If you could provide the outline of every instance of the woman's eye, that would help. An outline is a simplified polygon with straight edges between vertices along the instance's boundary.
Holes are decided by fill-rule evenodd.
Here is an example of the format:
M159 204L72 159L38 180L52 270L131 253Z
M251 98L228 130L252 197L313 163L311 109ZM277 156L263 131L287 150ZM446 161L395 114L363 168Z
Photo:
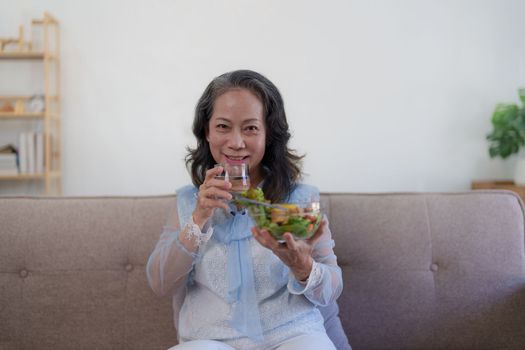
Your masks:
M225 124L218 124L217 127L219 129L225 129L229 127Z
M257 131L260 129L256 126L248 126L246 129L246 130L251 131Z

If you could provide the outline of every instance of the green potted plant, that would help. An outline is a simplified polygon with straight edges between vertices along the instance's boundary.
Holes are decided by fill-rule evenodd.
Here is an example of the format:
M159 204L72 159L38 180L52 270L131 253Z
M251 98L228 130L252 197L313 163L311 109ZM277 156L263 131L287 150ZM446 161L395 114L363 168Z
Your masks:
M525 88L519 88L518 93L522 103L521 107L516 104L510 103L499 103L496 108L492 116L492 120L493 129L491 133L487 135L487 139L490 143L489 148L489 154L491 158L498 157L505 159L511 155L519 152L522 147L525 146ZM525 156L520 156L516 165L515 183L521 185L525 185Z

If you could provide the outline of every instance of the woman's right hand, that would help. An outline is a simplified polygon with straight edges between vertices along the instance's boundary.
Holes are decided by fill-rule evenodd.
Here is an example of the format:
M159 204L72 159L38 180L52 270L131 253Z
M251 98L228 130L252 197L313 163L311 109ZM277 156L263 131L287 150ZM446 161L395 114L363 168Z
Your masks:
M203 184L199 188L196 207L193 213L193 220L202 230L208 219L212 216L215 209L218 208L223 208L227 211L231 210L224 200L232 200L232 195L227 191L231 188L232 184L228 181L218 179L214 178L223 172L223 167L219 166L211 169L207 170Z

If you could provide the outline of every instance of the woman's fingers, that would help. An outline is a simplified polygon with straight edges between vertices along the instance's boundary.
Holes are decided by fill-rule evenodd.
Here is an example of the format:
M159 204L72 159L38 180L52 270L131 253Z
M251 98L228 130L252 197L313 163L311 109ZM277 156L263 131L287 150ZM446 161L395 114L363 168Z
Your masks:
M292 251L296 251L298 250L298 246L297 243L290 232L287 232L283 234L283 238L285 239L286 243L288 249Z
M199 197L201 198L222 199L227 200L231 200L233 196L229 192L216 187L210 187L199 192Z
M267 244L265 238L264 240L261 234L260 230L256 227L252 227L251 231L254 238L263 246L268 249L270 249L270 248Z
M199 199L199 206L203 208L204 209L223 208L227 211L231 211L228 205L221 199L208 198L204 197Z
M206 171L205 180L199 188L200 191L205 191L212 188L219 188L228 191L232 186L230 182L223 179L217 179L216 176L220 175L223 171L222 167L216 167Z
M205 180L204 178L204 183L207 183L213 179L217 176L221 174L223 171L224 170L222 166L218 166L210 169L206 171Z
M256 240L262 245L268 249L274 251L278 248L279 244L270 234L267 230L260 230L256 227L253 227L252 230L253 235Z
M207 180L203 185L205 190L206 189L217 188L225 190L230 190L231 186L231 182L220 179L217 179L213 178L209 180Z
M207 170L204 183L199 188L199 192L198 196L199 200L198 205L204 209L210 209L219 207L229 211L228 205L222 200L232 200L232 195L228 191L231 187L231 183L227 181L216 179L215 176L219 175L222 171L222 167L218 167Z
M311 252L311 246L306 242L301 240L297 241L294 239L292 234L288 232L283 235L285 243L280 243L277 241L266 231L253 228L252 231L256 240L262 245L273 252L281 261L291 269L295 276L299 276L302 279L306 278L310 272L311 268L311 263L308 261L312 261Z
M200 222L204 222L212 216L214 208L222 208L227 211L231 210L225 200L228 201L232 199L232 195L227 191L232 187L231 182L215 178L222 173L223 168L219 166L206 171L204 183L199 187L197 206L194 213Z
M325 219L322 219L322 220L318 228L314 234L313 236L308 239L308 243L313 247L321 237L323 233L327 223Z

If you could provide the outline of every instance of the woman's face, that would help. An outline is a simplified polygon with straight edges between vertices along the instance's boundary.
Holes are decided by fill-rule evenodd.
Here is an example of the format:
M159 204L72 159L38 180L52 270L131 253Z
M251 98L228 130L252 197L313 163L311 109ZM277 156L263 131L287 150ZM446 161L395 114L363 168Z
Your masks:
M209 144L213 158L218 163L239 163L244 162L249 164L251 182L254 187L262 180L261 163L265 150L266 130L263 113L264 109L262 104L256 95L246 89L231 89L219 96L215 101L211 118L209 122L206 138Z

